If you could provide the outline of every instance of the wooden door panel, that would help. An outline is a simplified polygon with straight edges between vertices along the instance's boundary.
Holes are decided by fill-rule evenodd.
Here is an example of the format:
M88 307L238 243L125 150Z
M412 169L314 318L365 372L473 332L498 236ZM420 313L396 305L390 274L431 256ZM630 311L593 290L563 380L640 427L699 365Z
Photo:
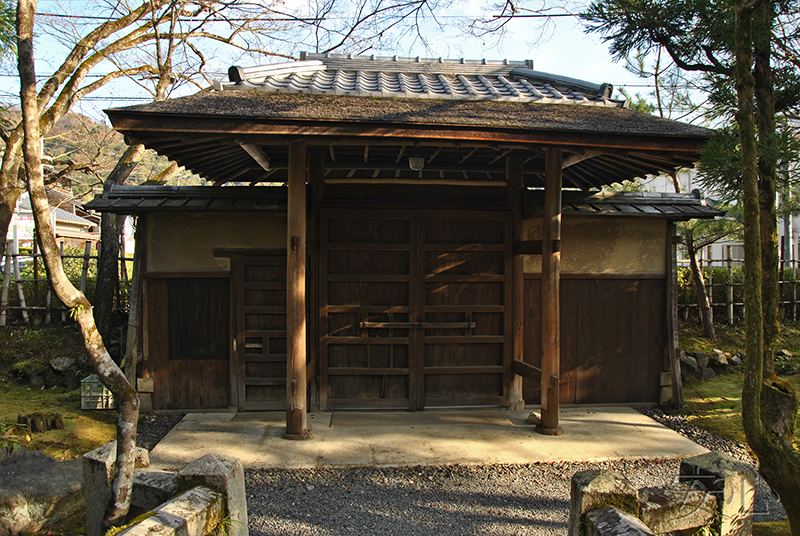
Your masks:
M320 326L321 330L321 399L323 407L393 407L402 405L414 410L429 405L502 404L505 362L510 357L509 346L504 343L510 335L510 317L505 313L510 294L505 282L510 262L510 221L507 214L416 210L376 212L372 211L322 210L321 225Z
M211 278L150 278L146 279L145 328L145 368L154 380L153 407L158 410L175 409L218 409L227 407L230 402L230 391L228 350L230 283L227 277Z
M423 330L424 362L424 394L426 406L468 405L502 405L504 393L506 362L510 357L510 318L505 305L510 305L509 290L506 284L506 273L510 274L510 219L506 213L471 213L426 211L425 215L424 238L424 321L437 327Z
M411 213L394 211L332 211L322 211L320 241L320 405L322 409L408 407L410 398L409 344L413 336L405 325L410 321L412 259L413 255L411 244L415 224Z

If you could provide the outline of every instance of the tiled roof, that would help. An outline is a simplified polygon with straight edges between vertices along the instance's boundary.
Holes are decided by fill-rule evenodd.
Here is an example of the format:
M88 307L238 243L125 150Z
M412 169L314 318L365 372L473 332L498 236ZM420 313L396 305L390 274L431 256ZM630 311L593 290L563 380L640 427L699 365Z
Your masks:
M564 192L562 196L562 215L567 216L579 216L583 217L600 216L642 217L684 221L697 218L711 218L724 215L724 211L718 209L701 196L699 190L686 194L676 194L653 192L630 192L604 191L588 193L582 192ZM540 216L543 212L544 197L542 191L528 190L524 205L526 218Z
M518 61L456 60L317 54L301 54L301 61L246 68L232 66L229 70L229 82L215 82L214 86L216 90L243 89L277 93L373 97L414 98L476 101L481 100L506 101L532 103L571 104L623 107L626 101L610 99L614 87L609 84L598 84L533 70L533 61Z
M60 208L51 206L49 210L54 214L57 221L74 223L89 226L95 225L95 222L93 222ZM18 210L32 211L29 197L25 195L19 198L17 206Z
M287 204L287 190L283 187L179 187L157 186L116 186L111 190L86 204L85 208L103 212L127 214L138 214L146 212L225 211L272 211L285 212ZM710 205L696 193L688 194L665 194L646 192L613 192L605 191L589 193L571 191L563 193L563 215L568 216L615 216L686 220L696 218L712 218L725 213ZM540 215L543 195L541 190L526 190L524 202L526 219Z

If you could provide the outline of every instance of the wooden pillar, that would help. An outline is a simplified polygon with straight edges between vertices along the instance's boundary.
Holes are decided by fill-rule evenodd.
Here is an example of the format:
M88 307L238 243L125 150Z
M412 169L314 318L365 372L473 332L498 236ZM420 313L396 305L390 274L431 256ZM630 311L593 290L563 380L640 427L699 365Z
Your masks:
M562 176L561 172L563 155L561 149L547 149L545 155L545 197L542 232L541 334L542 348L541 397L541 422L536 428L537 432L547 435L562 435L564 430L559 426L560 367L560 263Z
M680 356L677 323L677 292L678 288L677 273L677 253L676 244L680 241L680 237L676 235L676 227L673 222L669 222L667 228L666 245L667 249L666 256L667 264L666 268L667 274L666 284L667 300L667 354L672 383L672 402L676 408L680 408L682 404L682 380L680 372Z
M286 439L307 439L311 437L307 429L306 334L306 253L307 219L306 186L307 145L305 141L297 141L289 144L288 186L287 267L287 424Z
M523 347L524 327L524 283L523 256L515 251L512 262L512 272L508 283L511 287L512 341L514 361L523 361L524 357ZM523 193L523 161L521 155L512 154L507 157L506 164L506 174L509 206L513 208L513 233L512 242L516 244L523 239L522 197ZM506 405L513 410L524 410L525 402L523 398L523 378L508 370L507 375L509 383L507 391Z

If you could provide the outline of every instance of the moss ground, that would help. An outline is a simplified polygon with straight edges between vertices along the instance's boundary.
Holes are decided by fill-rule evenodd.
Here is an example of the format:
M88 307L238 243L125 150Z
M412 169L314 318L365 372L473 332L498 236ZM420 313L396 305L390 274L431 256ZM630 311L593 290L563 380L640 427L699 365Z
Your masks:
M25 384L25 371L49 368L50 359L63 356L72 358L79 362L86 360L86 354L80 334L73 326L46 329L14 328L0 330L0 424L5 428L17 422L18 415L37 412L60 413L64 422L64 429L32 434L26 437L24 430L17 429L20 444L31 450L41 450L59 460L72 459L115 438L116 412L99 410L86 411L80 409L80 390L67 391L64 387L35 388ZM79 374L87 374L92 372L84 368Z
M746 443L741 420L741 391L743 376L740 369L733 369L730 373L722 374L710 380L703 381L691 380L684 385L684 407L681 411L690 422L713 433ZM716 348L733 354L745 351L744 331L738 327L717 326L718 343L711 343L703 337L701 327L693 324L680 325L680 342L682 350L710 353ZM777 348L787 350L795 356L800 356L800 323L784 324ZM791 383L795 390L800 393L800 359L794 357L777 365L779 375ZM800 435L796 434L795 438L800 441Z

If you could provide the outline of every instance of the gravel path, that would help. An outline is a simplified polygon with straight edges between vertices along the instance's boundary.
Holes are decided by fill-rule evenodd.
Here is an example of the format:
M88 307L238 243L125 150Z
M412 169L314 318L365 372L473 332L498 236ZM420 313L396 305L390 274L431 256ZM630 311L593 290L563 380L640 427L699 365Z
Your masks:
M571 477L575 472L593 469L611 469L623 473L638 487L662 485L676 480L679 460L639 460L596 463L547 463L519 465L465 465L394 468L373 468L294 470L245 470L250 536L319 535L382 535L563 535L567 531ZM687 422L681 417L666 415L656 408L641 411L707 448L723 452L748 463L753 462L743 445L711 434ZM784 519L785 512L759 476L756 493L756 521ZM156 416L151 422L140 424L140 434L152 439L172 428L176 415Z

